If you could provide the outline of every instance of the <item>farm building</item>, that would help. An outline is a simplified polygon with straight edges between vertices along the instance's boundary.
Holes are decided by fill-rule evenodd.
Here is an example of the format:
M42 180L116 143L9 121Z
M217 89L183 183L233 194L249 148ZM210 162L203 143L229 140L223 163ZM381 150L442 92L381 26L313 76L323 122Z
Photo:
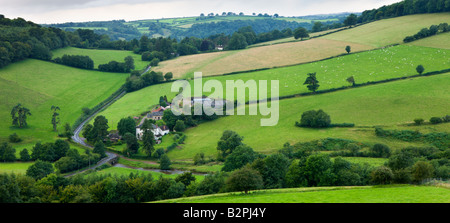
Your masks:
M155 139L155 140L158 144L161 142L161 138L165 135L166 135L170 132L169 128L165 125L160 126L153 124L152 123L152 127L151 131L153 132ZM136 127L136 137L140 140L141 140L144 132L143 128L142 130L142 125L140 125Z

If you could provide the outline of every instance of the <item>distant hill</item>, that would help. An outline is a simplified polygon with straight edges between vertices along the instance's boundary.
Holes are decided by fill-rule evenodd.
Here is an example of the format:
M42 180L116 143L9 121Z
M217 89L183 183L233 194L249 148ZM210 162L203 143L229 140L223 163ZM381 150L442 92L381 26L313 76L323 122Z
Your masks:
M44 26L57 27L65 30L88 29L94 30L98 34L106 34L113 40L123 39L125 40L138 39L143 35L147 35L151 37L170 37L178 39L185 37L195 37L204 38L213 35L222 33L229 35L241 28L247 26L252 26L256 33L268 32L276 29L281 30L288 28L293 29L300 27L311 29L315 22L321 22L325 26L336 26L342 23L345 18L349 13L334 14L326 15L314 15L298 17L287 17L268 15L257 15L253 16L245 15L237 15L233 13L229 13L224 15L213 14L188 17L141 20L125 22L124 20L105 21L97 22L87 22L73 23L73 22L58 24L49 24Z

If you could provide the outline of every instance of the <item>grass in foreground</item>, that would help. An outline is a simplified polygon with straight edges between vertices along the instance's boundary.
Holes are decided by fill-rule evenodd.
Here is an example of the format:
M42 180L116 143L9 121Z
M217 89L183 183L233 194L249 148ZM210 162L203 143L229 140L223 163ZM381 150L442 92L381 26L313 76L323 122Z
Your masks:
M233 193L222 194L183 198L170 200L161 201L157 203L250 203L450 203L450 189L432 186L397 185L399 186L377 186L355 187L328 187L283 189L279 189L260 191L255 191L251 194Z

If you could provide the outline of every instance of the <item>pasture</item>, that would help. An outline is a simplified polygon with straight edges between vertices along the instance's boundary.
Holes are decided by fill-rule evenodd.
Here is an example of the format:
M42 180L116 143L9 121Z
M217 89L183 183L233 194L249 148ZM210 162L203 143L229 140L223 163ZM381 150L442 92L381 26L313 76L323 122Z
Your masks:
M43 61L31 59L29 59L12 64L0 70L0 99L2 102L0 105L0 141L7 141L7 137L13 133L17 133L23 140L21 143L12 145L19 148L27 147L29 150L38 140L43 142L54 141L57 137L57 133L53 131L51 121L52 116L51 107L52 105L60 107L59 115L60 123L57 130L62 133L64 124L68 123L72 125L82 112L82 108L86 107L91 108L107 98L123 84L128 74L108 73L78 69ZM28 127L22 129L12 126L11 116L10 114L12 107L19 103L29 109L32 115L27 118Z
M295 143L304 142L330 137L348 139L369 144L383 143L394 149L415 145L421 146L424 144L409 143L395 140L376 137L372 126L380 125L393 127L407 123L411 123L414 119L420 117L426 119L435 116L443 117L448 113L447 109L450 105L448 100L450 96L446 86L449 84L450 73L440 75L416 78L340 91L319 95L293 98L279 101L279 120L277 125L268 127L260 127L260 120L271 116L236 115L223 117L186 130L186 137L185 144L182 149L169 152L169 158L176 160L191 159L198 153L202 152L207 156L215 156L217 152L216 147L223 130L232 130L244 137L243 143L249 145L256 151L269 154L281 148L285 142ZM294 126L295 122L300 120L303 111L322 109L330 115L332 123L355 123L355 128L335 128L317 129L301 128ZM446 130L449 124L442 124Z
M307 73L313 72L317 72L317 76L320 86L319 90L341 87L350 85L346 80L349 76L354 76L355 82L359 84L371 81L376 81L413 75L417 74L415 68L418 64L422 64L425 68L427 72L440 70L449 68L450 64L450 50L404 45L384 49L352 54L323 61L294 66L238 74L203 78L203 83L209 80L219 80L224 87L227 80L242 80L245 82L249 80L254 80L258 83L259 80L268 80L270 86L270 80L279 80L279 95L283 96L309 92L303 83ZM110 125L111 129L116 129L116 126L120 119L129 116L137 116L144 112L149 111L154 105L158 104L159 97L166 95L170 99L174 97L175 93L171 91L172 83L165 83L148 87L135 92L129 93L108 108L100 114L105 116L112 124ZM267 95L271 95L270 88ZM205 96L211 93L204 92ZM226 96L225 91L222 95ZM190 81L192 87L193 81Z
M309 40L257 47L242 50L218 52L194 55L184 56L171 60L164 61L152 70L164 72L173 72L175 78L188 78L193 77L193 72L203 72L203 76L211 76L235 72L266 68L271 68L296 64L311 62L339 55L345 53L345 47L350 44L354 52L368 50L374 48L366 45L339 41L320 39L313 39Z
M380 47L403 42L403 39L407 36L411 36L417 33L423 28L428 28L432 25L438 25L441 23L450 21L450 13L436 13L432 14L421 14L411 15L376 21L341 32L339 32L322 37L320 38L332 40L347 41L376 47Z
M254 191L250 194L236 193L228 193L166 200L157 202L158 203L450 203L450 190L447 188L432 186L396 185L394 186L338 187L293 188L287 189L279 189Z

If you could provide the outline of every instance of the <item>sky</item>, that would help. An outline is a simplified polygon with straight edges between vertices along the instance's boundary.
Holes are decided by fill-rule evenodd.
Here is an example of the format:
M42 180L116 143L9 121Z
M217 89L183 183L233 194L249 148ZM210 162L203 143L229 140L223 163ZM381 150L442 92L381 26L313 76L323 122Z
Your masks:
M267 13L271 15L277 13L281 16L299 16L336 13L345 12L360 12L401 1L399 0L220 0L222 1L211 0L97 0L0 0L0 13L9 18L15 18L20 17L33 22L41 24L72 22L103 21L118 20L122 19L128 21L165 18L197 16L204 12L206 14L211 13L233 12L238 13L242 12L247 15L262 13Z

